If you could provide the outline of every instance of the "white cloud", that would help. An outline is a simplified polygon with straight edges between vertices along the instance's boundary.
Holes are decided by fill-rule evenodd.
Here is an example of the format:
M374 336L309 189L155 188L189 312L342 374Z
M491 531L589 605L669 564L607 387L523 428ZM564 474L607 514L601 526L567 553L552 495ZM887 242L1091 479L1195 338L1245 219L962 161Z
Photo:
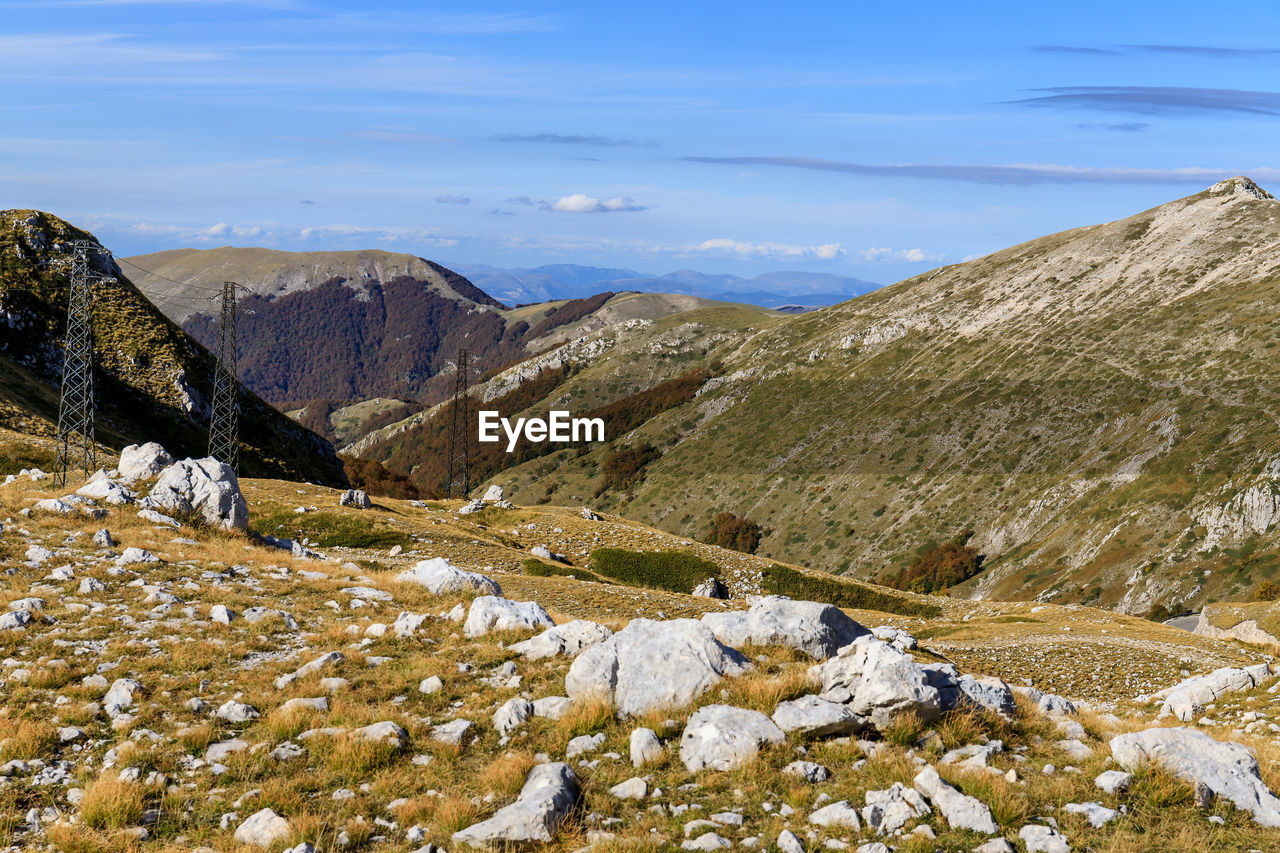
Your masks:
M926 251L920 248L902 249L894 249L879 247L874 247L860 251L862 259L869 262L904 262L908 263L939 262L945 260L942 255Z
M845 254L844 248L838 243L815 245L797 245L772 242L755 243L724 238L714 238L686 248L687 252L698 253L729 254L744 258L802 258L811 257L826 260L830 260Z
M557 212L580 213L635 211L643 211L646 207L634 204L632 199L628 197L616 197L602 200L582 193L578 193L562 197L547 208Z

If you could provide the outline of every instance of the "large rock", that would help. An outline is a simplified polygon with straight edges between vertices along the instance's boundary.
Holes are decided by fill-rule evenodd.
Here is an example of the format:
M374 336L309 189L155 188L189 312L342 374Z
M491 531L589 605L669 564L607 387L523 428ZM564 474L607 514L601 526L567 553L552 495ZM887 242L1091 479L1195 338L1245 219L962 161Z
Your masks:
M869 634L868 630L831 604L790 600L776 595L759 599L748 611L712 612L703 615L702 620L722 643L737 648L749 644L761 646L772 645L789 647L805 653L818 660L825 660L861 636Z
M1162 710L1173 715L1183 722L1189 722L1204 713L1204 706L1214 702L1227 693L1249 690L1269 679L1271 673L1266 663L1246 668L1225 667L1204 675L1194 676L1183 680L1173 687L1156 694L1152 697L1163 699Z
M364 490L350 489L343 492L339 499L339 506L350 507L360 509L369 509L373 506L368 494Z
M480 596L472 602L463 630L464 635L470 638L480 637L494 631L533 630L542 627L554 627L554 622L542 607L535 602L518 602L493 596Z
M96 476L75 492L77 495L101 501L110 505L122 506L133 502L136 498L134 492L120 484L104 477L105 476Z
M918 819L930 813L931 809L923 796L914 788L905 786L899 782L895 782L887 790L866 790L865 797L866 804L861 813L864 821L868 827L876 830L878 834L892 834L903 828L909 821Z
M699 709L688 719L680 743L680 759L689 771L694 772L706 768L724 771L737 767L753 759L764 746L785 744L786 735L772 720L761 712L724 705L710 705Z
M535 714L533 704L528 700L522 697L513 697L501 706L494 714L492 718L494 728L502 735L508 735Z
M975 706L989 710L1007 719L1012 718L1016 713L1016 704L1015 695L1011 687L1003 680L995 676L978 677L968 674L959 675L956 682L960 693L960 701L966 701Z
M1280 800L1275 797L1260 778L1258 762L1249 749L1241 744L1217 741L1199 729L1180 728L1157 728L1115 736L1110 742L1111 754L1123 768L1131 771L1148 762L1153 762L1191 784L1205 786L1215 795L1230 800L1237 808L1250 812L1257 823L1267 827L1280 827Z
M151 504L173 512L198 513L207 523L227 530L246 529L248 525L247 503L241 493L235 472L229 465L212 458L195 460L187 459L175 463L164 470L149 493Z
M158 443L149 442L142 445L129 445L122 450L117 468L120 478L130 482L158 477L162 471L174 463L173 457Z
M655 732L649 728L639 727L631 732L629 743L630 756L633 766L638 768L646 764L653 763L661 759L663 748Z
M257 812L241 823L234 833L234 839L240 843L266 848L272 847L289 835L291 831L289 822L270 808L265 808Z
M564 624L555 626L536 636L510 646L512 650L531 660L560 656L575 657L584 650L609 638L613 632L607 627L588 620L575 620Z
M840 735L854 733L866 727L866 722L858 718L847 706L826 700L816 695L806 695L794 700L781 702L776 707L771 720L786 733L798 733L805 736L817 736Z
M452 565L445 559L437 557L418 562L413 568L397 575L397 580L424 585L432 594L439 595L467 592L473 592L483 595L501 596L501 588L496 582L484 575L462 570Z
M938 689L930 683L931 675L907 654L880 640L867 636L841 649L835 658L810 668L810 677L821 682L825 694L838 688L846 688L853 697L847 704L854 714L869 721L879 730L884 730L900 715L914 713L924 722L930 722L941 716L942 704Z
M610 638L582 652L573 662L565 679L566 692L572 699L587 699L597 696L607 699L624 716L640 715L653 710L678 708L689 703L726 676L740 675L751 666L742 654L718 641L706 624L690 619L659 621L637 618Z
M975 798L964 794L941 779L933 767L927 766L913 778L913 786L920 793L941 813L952 829L966 829L985 834L995 834L1000 831L987 806Z
M476 848L497 847L504 848L523 843L549 843L554 839L559 827L572 812L580 796L581 790L577 778L568 764L561 762L539 764L531 770L517 799L487 820L454 833L451 839L457 844L466 844Z

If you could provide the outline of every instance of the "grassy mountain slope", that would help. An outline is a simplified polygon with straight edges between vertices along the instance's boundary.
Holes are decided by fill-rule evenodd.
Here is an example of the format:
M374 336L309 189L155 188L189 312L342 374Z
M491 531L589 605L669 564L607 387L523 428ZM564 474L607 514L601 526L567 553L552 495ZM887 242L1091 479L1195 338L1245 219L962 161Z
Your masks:
M1280 572L1275 522L1280 519L1280 437L1272 366L1279 338L1274 327L1280 288L1280 204L1245 178L1116 222L1055 234L960 265L943 268L822 311L720 332L715 347L658 343L670 329L649 329L652 340L602 354L609 363L649 350L667 353L669 369L650 370L649 384L716 359L718 375L696 399L585 455L567 452L526 463L496 479L522 489L522 500L574 501L595 491L607 457L621 445L651 443L663 451L628 493L603 495L605 506L689 536L704 531L716 511L731 510L766 526L761 552L856 577L883 578L900 571L922 551L973 527L971 544L987 556L984 571L957 590L961 595L1091 602L1142 613L1159 603L1175 609L1213 598L1247 597L1256 584ZM603 378L628 366L596 364L594 374ZM556 390L578 410L580 397Z
M177 454L203 456L206 449L213 360L209 353L160 313L134 286L114 262L99 255L93 265L102 277L93 286L92 319L97 370L97 438L115 449L129 443L157 440ZM0 211L0 323L7 331L0 339L0 426L35 435L52 435L56 426L70 258L69 240L94 238L52 215L28 210ZM250 394L243 397L241 418L242 468L248 474L272 474L335 484L346 480L331 445Z

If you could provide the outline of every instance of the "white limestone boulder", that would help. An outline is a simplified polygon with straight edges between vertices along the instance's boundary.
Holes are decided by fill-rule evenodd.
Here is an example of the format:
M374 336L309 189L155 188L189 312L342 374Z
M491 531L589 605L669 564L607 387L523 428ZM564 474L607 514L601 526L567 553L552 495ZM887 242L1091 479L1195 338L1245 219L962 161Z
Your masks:
M465 571L454 566L443 558L436 557L418 562L414 567L395 576L398 581L420 584L436 595L472 592L482 595L498 596L502 594L500 586L493 580L482 574Z
M576 776L568 764L561 762L538 764L530 772L520 793L514 802L500 809L493 817L454 833L451 838L456 845L464 844L476 848L498 847L505 848L520 844L548 843L554 840L560 826L572 813L581 795L581 788Z
M574 660L565 679L566 693L574 700L604 697L624 716L637 716L653 710L678 708L689 703L725 677L740 675L751 666L742 654L720 642L706 625L693 619L659 621L637 618L610 638L585 650Z
M554 622L543 608L535 602L518 602L494 596L481 596L473 600L463 627L463 634L469 638L476 638L492 632L505 631L532 630L545 627L554 627Z
M248 525L248 510L235 473L229 465L212 458L181 460L163 470L148 495L152 508L159 507L172 512L197 513L208 523L226 530L245 530Z
M1280 800L1275 797L1260 777L1258 762L1250 750L1242 744L1218 741L1201 730L1184 727L1172 728L1155 728L1116 736L1109 742L1112 755L1125 770L1133 771L1147 763L1154 763L1191 784L1205 786L1215 795L1229 800L1239 809L1250 812L1257 823L1267 827L1280 827Z
M536 636L512 645L510 648L530 660L535 660L558 656L575 657L584 650L608 639L614 633L607 627L588 620L575 620L564 624L555 626Z
M699 709L687 721L680 743L680 759L690 773L706 768L723 771L730 770L754 759L763 747L785 744L786 734L762 712L723 705L710 705Z
M940 716L943 707L938 689L930 684L930 674L907 654L880 640L866 636L840 650L836 657L809 669L811 679L821 682L824 694L842 687L852 694L848 706L856 716L870 721L881 732L902 714L916 714L923 723L931 722Z
M774 645L796 649L817 660L825 660L858 638L869 634L868 630L833 605L806 601L795 601L777 596L769 596L759 600L747 611L712 612L703 615L702 620L722 643L737 648L750 644L761 646Z
M120 479L129 482L151 479L159 476L163 471L174 463L173 457L157 442L149 442L142 445L129 445L121 451L120 459L117 469Z

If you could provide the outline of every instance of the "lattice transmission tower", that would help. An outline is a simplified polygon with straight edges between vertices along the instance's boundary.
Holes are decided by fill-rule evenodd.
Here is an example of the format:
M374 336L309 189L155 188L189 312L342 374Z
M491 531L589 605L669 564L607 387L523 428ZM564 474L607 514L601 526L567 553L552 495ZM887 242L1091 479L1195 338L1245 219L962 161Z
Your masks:
M468 467L470 442L469 377L469 354L467 348L460 348L457 353L457 371L453 397L452 416L449 446L449 495L457 495L465 499L470 492L469 472Z
M225 281L222 289L219 340L216 357L209 436L208 455L227 464L238 472L240 393L237 366L237 337L236 324L238 283Z
M90 251L102 251L92 240L76 240L71 243L72 259L57 435L57 452L55 466L55 483L60 488L65 487L70 468L78 468L88 477L96 468L94 417L93 348L91 316L92 286L100 277L90 271Z

